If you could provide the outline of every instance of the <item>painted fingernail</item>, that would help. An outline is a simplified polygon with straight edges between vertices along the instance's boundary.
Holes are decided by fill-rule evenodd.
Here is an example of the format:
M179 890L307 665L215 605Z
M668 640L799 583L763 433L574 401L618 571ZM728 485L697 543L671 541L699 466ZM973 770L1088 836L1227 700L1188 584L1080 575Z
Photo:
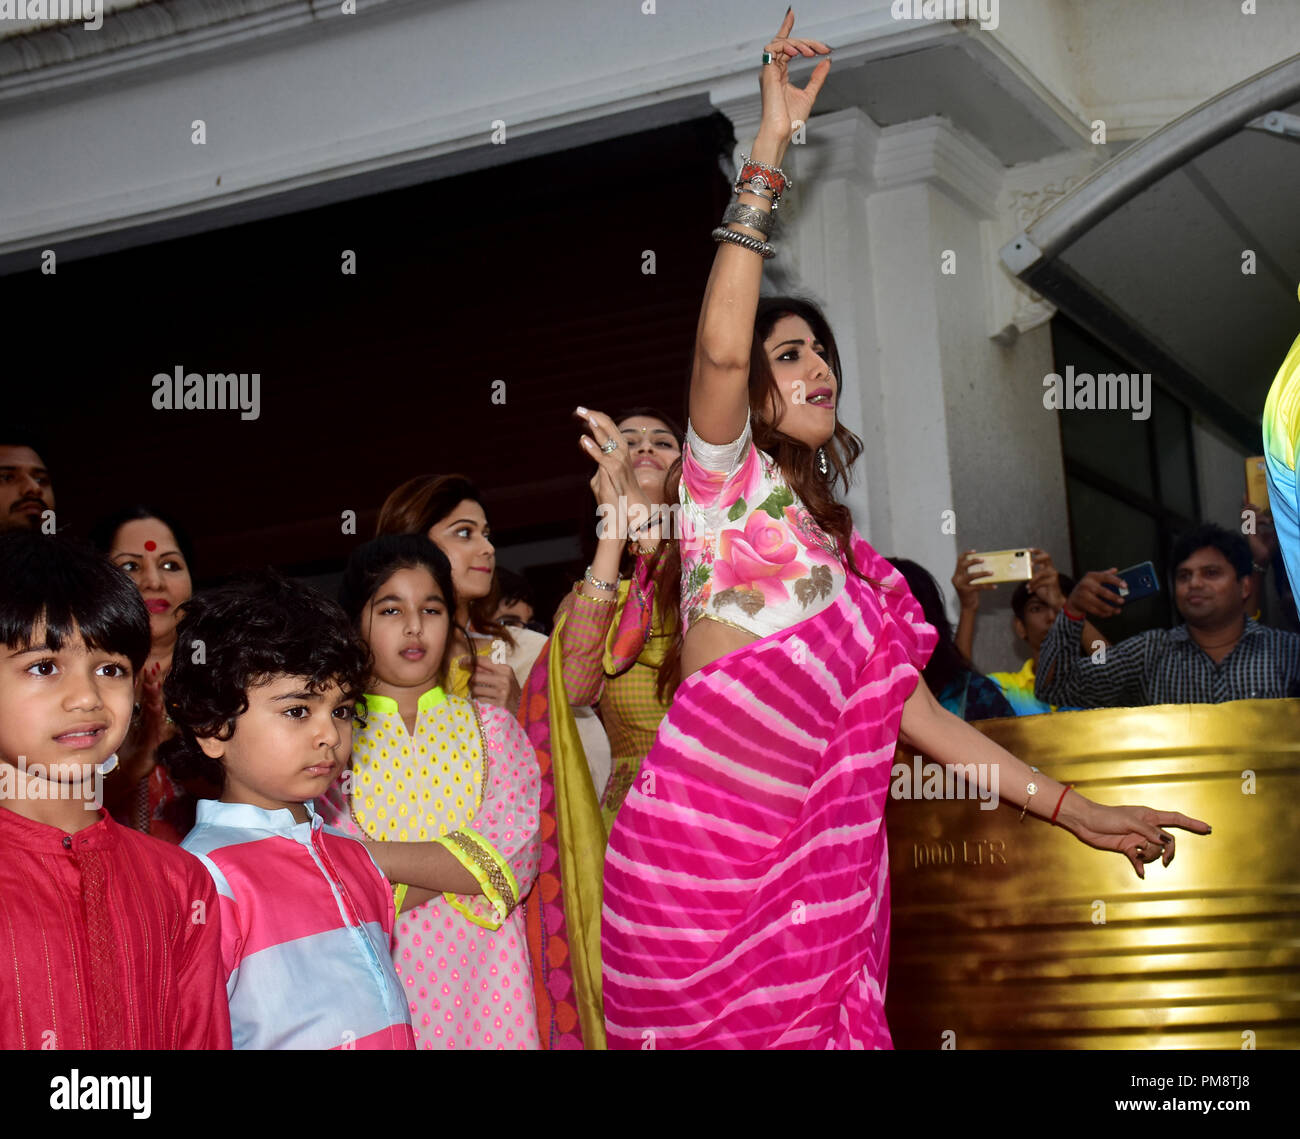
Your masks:
M589 413L588 409L582 406L578 406L575 410L575 413L584 416L588 415Z

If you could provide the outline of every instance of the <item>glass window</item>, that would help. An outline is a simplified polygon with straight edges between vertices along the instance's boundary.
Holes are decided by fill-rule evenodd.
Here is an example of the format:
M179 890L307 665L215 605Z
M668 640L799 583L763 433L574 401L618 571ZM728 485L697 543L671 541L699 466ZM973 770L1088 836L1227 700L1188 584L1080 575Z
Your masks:
M1122 569L1150 560L1154 564L1164 593L1136 603L1125 614L1097 624L1114 641L1153 627L1167 627L1180 619L1169 595L1167 554L1177 534L1196 523L1199 513L1190 417L1185 406L1151 379L1149 417L1134 419L1133 388L1129 386L1129 407L1063 409L1058 413L1065 469L1075 576L1114 565ZM1053 319L1054 370L1063 377L1133 374L1135 369L1062 314ZM1146 394L1139 386L1138 399Z

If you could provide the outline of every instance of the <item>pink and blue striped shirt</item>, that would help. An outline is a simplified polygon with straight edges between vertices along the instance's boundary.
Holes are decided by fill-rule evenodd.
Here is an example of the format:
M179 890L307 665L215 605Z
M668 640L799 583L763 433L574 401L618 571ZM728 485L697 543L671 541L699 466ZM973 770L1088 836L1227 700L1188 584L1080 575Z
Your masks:
M202 861L216 884L221 914L221 944L235 1049L407 1049L415 1047L407 1001L396 976L390 948L395 916L391 887L363 844L324 824L308 802L309 822L295 823L290 810L266 810L247 804L200 800L196 824L182 845Z

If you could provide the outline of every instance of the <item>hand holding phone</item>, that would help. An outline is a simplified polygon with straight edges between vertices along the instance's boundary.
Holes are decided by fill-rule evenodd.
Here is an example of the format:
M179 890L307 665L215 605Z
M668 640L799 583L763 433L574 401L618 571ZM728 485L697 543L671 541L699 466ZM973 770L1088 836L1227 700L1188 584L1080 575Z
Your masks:
M1119 577L1115 567L1102 571L1088 571L1076 585L1065 606L1073 612L1096 617L1107 617L1119 614L1124 603L1124 597L1119 590L1129 587L1123 578Z
M978 580L980 585L1004 582L1028 582L1033 576L1032 561L1029 547L1018 549L975 553L969 563L971 569L989 571Z
M1133 601L1142 599L1160 592L1159 580L1152 562L1149 560L1118 572L1116 576L1122 580L1124 584L1117 587L1111 586L1123 601Z

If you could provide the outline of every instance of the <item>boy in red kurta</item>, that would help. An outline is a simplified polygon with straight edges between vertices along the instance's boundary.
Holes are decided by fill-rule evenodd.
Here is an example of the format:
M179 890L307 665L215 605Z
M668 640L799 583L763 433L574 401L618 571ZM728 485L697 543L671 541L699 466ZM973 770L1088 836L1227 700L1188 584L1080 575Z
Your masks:
M26 532L0 535L0 1048L125 1049L230 1048L229 1016L221 967L218 900L211 879L197 859L177 848L119 825L101 808L103 779L116 763L115 750L127 733L134 701L134 677L148 656L148 615L131 580L97 555L53 538Z

